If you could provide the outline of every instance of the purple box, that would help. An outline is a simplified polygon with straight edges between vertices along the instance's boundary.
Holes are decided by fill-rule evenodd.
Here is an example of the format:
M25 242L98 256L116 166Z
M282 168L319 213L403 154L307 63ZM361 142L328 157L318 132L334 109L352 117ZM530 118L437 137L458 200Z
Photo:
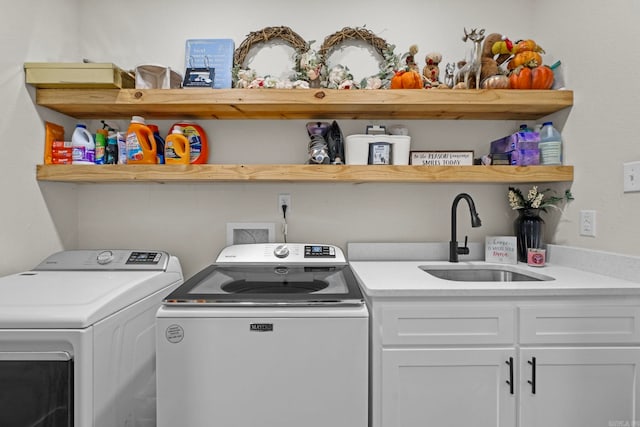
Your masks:
M511 165L525 166L532 165L540 165L539 154L539 149L535 149L525 150L513 150L510 152L511 156Z
M525 132L521 131L491 142L490 149L490 154L509 153L512 165L539 165L539 151L538 144L540 140L540 136L538 132Z
M504 153L516 150L525 150L538 149L538 144L540 141L540 136L538 132L517 132L502 138L491 142L490 149L490 153Z

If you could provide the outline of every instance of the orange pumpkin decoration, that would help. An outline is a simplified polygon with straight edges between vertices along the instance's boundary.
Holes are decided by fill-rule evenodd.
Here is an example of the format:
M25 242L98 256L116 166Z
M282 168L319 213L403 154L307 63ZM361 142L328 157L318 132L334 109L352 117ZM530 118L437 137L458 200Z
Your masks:
M509 78L510 87L513 89L550 89L553 83L554 78L553 71L547 66L540 66L535 68L521 67L512 72Z
M522 40L518 42L517 43L515 47L515 54L520 53L528 51L532 51L541 53L545 53L545 51L533 40L529 39L527 40Z
M394 75L391 80L390 87L392 89L402 89L402 75L405 71L403 70L401 71L396 71Z
M549 89L552 87L554 80L554 75L553 70L549 67L543 65L532 69L532 89Z
M414 70L401 70L396 72L394 76L391 80L390 89L423 89L423 82L422 77L419 73Z
M538 52L532 51L524 51L515 55L513 59L510 60L507 67L510 70L514 69L520 66L535 67L542 65L543 61L541 56Z
M532 77L532 73L530 68L522 67L513 71L509 77L510 87L513 89L531 89Z

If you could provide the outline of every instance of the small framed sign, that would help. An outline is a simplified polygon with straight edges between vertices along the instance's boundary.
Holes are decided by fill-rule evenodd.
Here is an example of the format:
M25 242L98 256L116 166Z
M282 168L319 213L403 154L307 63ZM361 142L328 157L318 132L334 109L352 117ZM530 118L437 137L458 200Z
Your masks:
M185 73L185 75L183 83L183 87L187 88L192 87L209 87L213 88L215 79L215 69L206 67L200 68L195 68L187 67Z
M436 166L454 166L473 165L474 161L474 151L411 151L410 156L410 164L413 165Z
M517 264L517 238L514 236L487 236L485 240L485 261L489 262L505 264Z
M391 143L385 142L374 142L369 144L368 164L373 165L377 165L382 164L386 165L391 164L391 157L392 153L391 148Z

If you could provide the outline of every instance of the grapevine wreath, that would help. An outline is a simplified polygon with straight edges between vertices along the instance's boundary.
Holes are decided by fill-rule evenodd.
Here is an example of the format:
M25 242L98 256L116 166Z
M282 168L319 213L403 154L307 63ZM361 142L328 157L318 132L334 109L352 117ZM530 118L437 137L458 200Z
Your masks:
M277 88L308 87L308 79L299 78L295 81L287 80L283 81L269 76L257 76L254 70L245 67L245 62L249 52L254 45L265 44L274 40L278 40L283 41L294 49L296 53L296 57L299 58L310 50L309 44L299 35L290 28L285 26L267 27L257 31L251 32L234 52L234 68L233 72L234 82L234 87L241 88ZM300 61L296 60L296 78L300 74L298 71Z
M329 88L356 88L369 89L388 88L391 80L398 65L398 58L394 53L395 46L389 44L383 39L377 36L372 32L365 28L354 28L346 27L341 30L334 33L326 37L318 53L320 60L323 65L323 85ZM358 84L354 84L353 79L347 67L343 65L338 65L329 70L326 67L327 60L333 51L345 42L350 40L359 41L363 41L370 45L380 56L382 60L379 65L379 73L364 79Z

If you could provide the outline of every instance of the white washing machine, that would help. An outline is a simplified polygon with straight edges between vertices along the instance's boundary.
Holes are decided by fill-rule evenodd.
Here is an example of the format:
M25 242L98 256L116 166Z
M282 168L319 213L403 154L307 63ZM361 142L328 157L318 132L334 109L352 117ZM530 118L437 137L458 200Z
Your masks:
M335 246L311 244L253 244L231 246L223 250L214 264L201 271L168 296L157 315L158 427L188 426L193 427L368 427L368 313L361 292L341 250Z
M184 281L178 258L161 251L98 250L61 251L52 255L32 270L0 278L0 426L7 427L114 427L155 426L155 315L164 297Z

